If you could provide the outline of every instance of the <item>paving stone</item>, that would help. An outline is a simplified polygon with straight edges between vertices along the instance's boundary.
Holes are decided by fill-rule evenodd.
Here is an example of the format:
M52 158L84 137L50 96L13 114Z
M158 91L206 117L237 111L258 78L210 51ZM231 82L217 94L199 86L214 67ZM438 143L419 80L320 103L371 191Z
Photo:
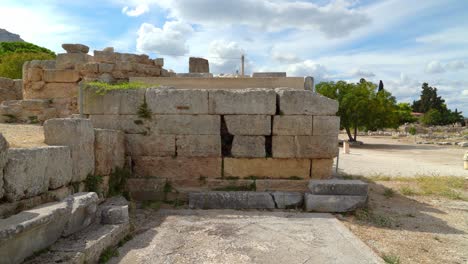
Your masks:
M358 180L344 180L332 179L330 180L311 180L309 183L309 189L312 194L323 195L349 195L368 196L368 184L362 181Z
M147 89L146 98L149 108L152 110L153 114L208 114L208 91L204 90L164 88L157 88L153 89Z
M285 115L335 115L338 110L338 102L316 93L308 90L295 90L286 88L277 88L276 91L278 95L280 114Z
M277 209L298 209L302 207L303 203L303 199L304 195L302 193L298 192L272 192L271 195L273 196L275 204Z
M218 135L177 135L176 140L177 156L186 157L221 157L221 137Z
M259 157L266 157L265 144L265 136L234 136L232 144L231 153L233 157L252 157L250 158Z
M126 144L126 149L128 153L132 156L175 156L175 135L160 135L152 134L148 135L134 134L125 134Z
M313 119L313 135L317 135L338 136L340 128L340 118L336 116L314 116Z
M305 193L305 211L324 212L344 212L353 211L359 208L365 207L367 199L367 196L345 195L320 195Z
M264 192L194 192L189 194L189 207L192 209L275 209L275 204L272 197L270 193Z
M310 160L306 159L285 159L263 158L224 158L224 177L235 177L246 178L250 177L265 178L291 178L289 177L309 178L310 170Z
M152 131L157 134L185 135L220 135L220 124L221 126L220 116L214 115L154 115L151 130Z
M290 135L294 136L301 135L312 135L312 121L313 117L305 115L289 116L282 115L282 116L277 115L273 117L273 135Z
M258 135L271 135L271 116L265 115L225 115L224 118L229 134L234 135L247 135L251 136Z
M209 114L240 114L263 115L274 115L276 111L276 95L274 90L270 89L255 89L252 88L248 89L215 90L209 90Z

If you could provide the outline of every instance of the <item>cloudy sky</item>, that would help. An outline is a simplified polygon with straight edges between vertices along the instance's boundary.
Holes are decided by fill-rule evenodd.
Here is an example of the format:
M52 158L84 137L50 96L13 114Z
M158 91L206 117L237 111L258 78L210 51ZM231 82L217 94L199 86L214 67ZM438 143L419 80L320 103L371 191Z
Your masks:
M92 49L101 49L110 46L121 52L147 53L152 57L165 57L165 67L180 72L188 72L188 56L199 56L209 58L212 73L233 73L239 69L241 53L245 53L248 73L255 71L286 71L289 76L313 76L318 80L337 80L358 81L361 77L377 82L382 79L386 89L392 92L401 101L410 102L418 97L422 81L438 88L440 93L447 101L449 108L463 110L468 117L468 0L426 0L422 1L394 0L317 0L313 1L247 0L226 1L216 0L89 0L72 1L52 0L0 0L0 27L17 34L27 41L61 52L61 43L69 42L88 44Z

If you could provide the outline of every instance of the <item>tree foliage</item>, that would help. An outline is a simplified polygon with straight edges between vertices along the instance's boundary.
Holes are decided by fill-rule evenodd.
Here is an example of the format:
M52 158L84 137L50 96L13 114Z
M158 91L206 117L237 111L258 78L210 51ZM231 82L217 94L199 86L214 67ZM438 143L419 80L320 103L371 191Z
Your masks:
M412 123L417 121L417 118L412 115L412 108L410 104L408 103L398 103L397 106L397 113L399 122L397 122L401 125L407 123Z
M339 107L338 114L341 120L341 127L345 129L351 142L356 141L358 128L365 130L374 130L389 127L397 127L399 119L395 97L392 96L391 93L383 89L376 91L377 85L362 79L357 83L348 83L343 81L333 82L322 82L316 86L317 92L323 95L336 100L339 102ZM354 136L353 136L350 129L354 129Z
M51 59L55 58L55 54L51 51L47 49L30 43L24 42L0 42L0 77L5 77L14 79L18 79L22 78L22 67L24 62L34 60L44 60Z

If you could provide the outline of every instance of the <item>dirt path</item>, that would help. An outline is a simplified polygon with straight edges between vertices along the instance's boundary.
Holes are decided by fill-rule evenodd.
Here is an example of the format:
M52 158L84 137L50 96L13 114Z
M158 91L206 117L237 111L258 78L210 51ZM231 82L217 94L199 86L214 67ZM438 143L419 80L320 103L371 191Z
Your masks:
M39 125L17 124L5 124L1 123L0 126L0 132L6 139L9 143L11 148L25 148L41 146L47 146L44 142L44 134L43 127Z
M463 170L463 155L468 149L454 146L419 145L406 142L399 139L393 139L386 137L361 137L357 140L363 141L365 145L359 146L351 146L351 154L343 154L340 147L339 172L352 175L373 176L377 175L388 176L412 176L431 175L454 176L463 176L468 177L468 170Z

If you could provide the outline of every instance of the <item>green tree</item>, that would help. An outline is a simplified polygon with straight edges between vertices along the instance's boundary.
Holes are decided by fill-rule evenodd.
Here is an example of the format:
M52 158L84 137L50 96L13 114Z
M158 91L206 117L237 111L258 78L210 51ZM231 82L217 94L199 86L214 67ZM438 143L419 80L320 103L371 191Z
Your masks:
M384 90L376 91L377 85L362 79L357 83L348 83L344 81L332 82L325 82L319 83L316 87L317 92L323 95L336 100L339 102L339 109L337 114L340 116L341 124L341 128L346 130L348 136L350 141L356 141L358 129L371 130L379 129L387 127L396 127L398 123L396 100L388 91ZM353 128L353 133L350 132Z
M417 121L417 118L411 115L412 111L413 112L411 107L409 103L398 103L397 106L398 123L401 125L407 123L412 123Z
M412 104L413 111L418 112L425 113L432 109L436 109L440 111L444 110L443 109L443 106L445 102L441 97L437 95L437 88L434 88L428 85L428 83L423 83L421 92L420 99L416 101L413 101L413 106Z
M14 79L18 79L22 78L22 67L24 62L34 60L46 60L55 58L55 54L51 51L47 49L30 43L24 42L0 42L0 77L5 77Z
M432 109L428 111L427 111L421 119L421 122L426 125L436 125L442 123L442 114L436 109Z

